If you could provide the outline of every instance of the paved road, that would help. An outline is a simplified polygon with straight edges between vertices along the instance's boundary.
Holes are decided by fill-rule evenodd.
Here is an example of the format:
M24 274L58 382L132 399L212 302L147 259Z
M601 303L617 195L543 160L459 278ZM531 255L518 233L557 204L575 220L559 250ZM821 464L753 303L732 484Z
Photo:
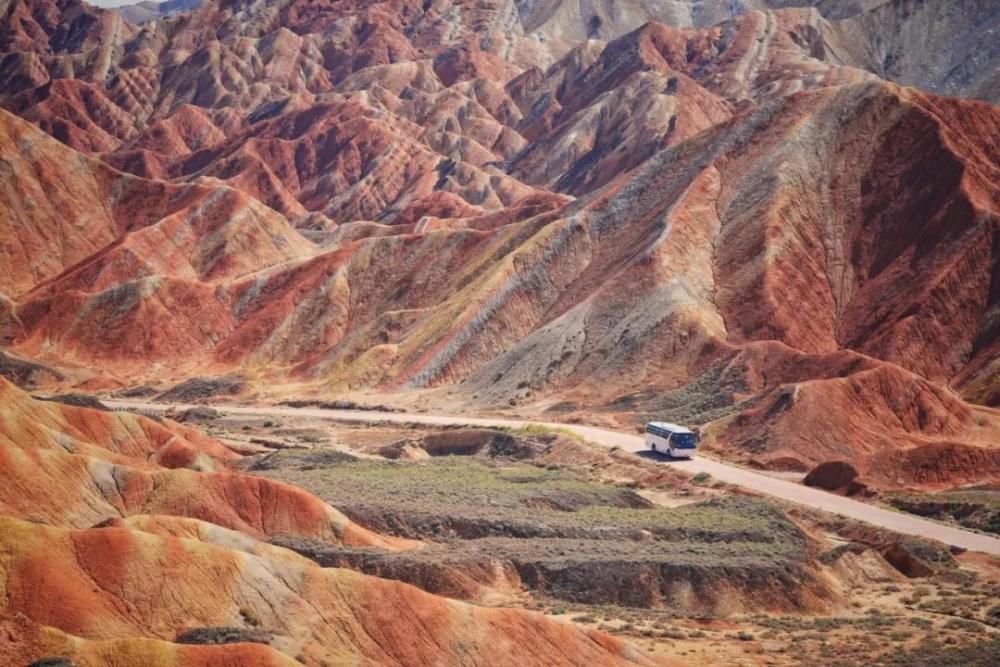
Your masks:
M1000 555L1000 539L948 526L911 515L889 510L707 458L697 456L689 460L672 461L666 464L694 473L709 473L715 479L795 503L847 517L901 533L926 537L966 549ZM227 414L290 417L310 417L342 421L382 421L420 423L438 425L505 426L518 427L537 422L503 419L425 415L420 414L264 406L256 407L211 405L215 409ZM610 448L615 446L634 452L646 450L643 436L586 426L563 424L545 424L549 426L568 429L596 443ZM106 400L109 407L159 411L166 409L165 404ZM183 409L196 406L173 404L174 408Z

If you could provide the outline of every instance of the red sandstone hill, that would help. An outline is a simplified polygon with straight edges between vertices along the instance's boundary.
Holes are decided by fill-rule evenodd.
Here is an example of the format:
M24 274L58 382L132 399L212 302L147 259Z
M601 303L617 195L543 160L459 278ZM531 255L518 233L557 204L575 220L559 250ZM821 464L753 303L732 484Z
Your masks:
M988 0L787 0L612 2L608 0L204 0L196 9L136 24L77 0L0 0L0 374L19 382L107 389L150 383L165 387L194 376L239 375L245 391L262 396L376 394L475 411L515 410L630 423L660 416L704 426L707 447L756 466L803 471L833 460L849 463L858 488L943 488L1000 479L1000 369L1000 116L996 56L989 39L1000 17ZM387 551L420 549L423 543L377 534L300 488L231 471L234 454L221 443L178 423L35 400L0 377L0 663L18 664L57 655L79 664L645 664L644 656L607 636L525 613L447 601L402 584L319 566L269 542L293 539ZM179 633L238 627L249 643L196 647L176 643Z
M338 511L295 487L229 472L226 464L238 457L218 442L191 428L166 420L161 423L142 417L35 400L0 377L0 457L5 483L0 491L0 514L68 527L88 527L109 519L149 514L193 518L236 530L260 540L278 536L305 537L331 542L390 548L408 548L416 545L376 535L352 523Z
M751 347L740 352L727 366L726 373L744 383L743 390L759 396L743 404L734 415L718 421L713 439L725 451L764 468L805 472L826 461L849 461L860 476L860 481L877 488L910 488L941 489L969 483L995 483L1000 480L1000 422L995 411L969 405L950 391L891 364L856 355L833 354L803 357L787 349Z
M143 664L166 664L171 658L182 664L389 664L465 664L468 660L514 665L528 660L544 664L646 664L638 653L606 635L582 631L531 612L484 608L438 598L409 585L366 576L342 569L328 569L240 552L189 538L167 537L120 527L71 530L0 518L0 544L5 555L6 594L0 613L9 628L20 630L2 649L4 660L18 665L48 655L84 658L90 664L122 659L143 660ZM270 646L249 643L196 649L166 643L185 630L237 625L241 615L254 617L271 632ZM220 605L218 590L228 591L227 601ZM399 623L400 610L406 610L407 623Z
M5 593L0 608L0 662L21 665L48 656L66 657L78 664L299 664L292 659L311 664L458 664L488 658L491 664L518 664L529 659L551 664L645 664L641 654L602 633L588 633L528 612L481 608L439 598L409 586L337 569L324 569L292 552L266 543L271 538L303 537L323 542L392 550L416 548L419 543L375 534L358 526L320 500L296 488L262 478L209 469L236 456L217 442L172 422L35 400L0 378L0 575ZM189 630L245 626L248 619L268 634L264 644L194 647L172 644L177 635ZM400 609L407 609L408 623L398 623ZM192 458L178 455L185 450L198 453Z
M460 2L204 2L195 10L131 27L115 15L72 0L13 0L3 5L0 140L6 166L0 199L0 345L52 368L94 369L96 388L241 372L252 390L288 382L334 393L416 390L443 404L489 409L559 403L583 413L617 406L643 391L647 417L679 402L707 421L740 411L740 425L722 429L724 445L769 466L778 459L805 467L843 450L862 468L889 456L884 478L918 484L935 476L904 474L905 458L927 444L979 451L990 445L995 414L981 411L948 434L896 430L864 407L885 400L896 413L920 414L923 400L999 405L997 316L1000 112L989 103L944 97L880 80L889 75L947 91L965 90L954 77L916 67L912 35L932 24L960 58L962 18L933 4L821 2L815 7L714 15L703 6L684 16L649 3L648 14L612 16L606 2L583 3L581 12L600 17L590 38L567 44L554 33L576 34L562 3ZM764 366L790 371L738 392L717 379L719 367L764 350ZM825 427L822 397L776 416L761 408L794 382L804 396L829 396L846 434ZM970 60L965 84L989 100L990 75ZM714 393L729 405L703 416L685 396ZM827 363L839 353L868 360L866 370ZM858 376L869 371L886 379L875 393ZM874 62L876 42L891 50L895 62ZM863 402L836 398L853 390L868 396ZM980 474L997 473L987 453Z
M175 184L138 178L119 172L97 159L74 152L15 116L0 110L0 149L5 157L4 195L0 201L0 233L6 241L0 251L0 291L16 298L31 289L44 292L46 282L71 268L78 278L72 289L98 289L117 286L129 280L159 274L208 282L251 272L297 257L307 256L313 248L281 216L244 193L212 183Z

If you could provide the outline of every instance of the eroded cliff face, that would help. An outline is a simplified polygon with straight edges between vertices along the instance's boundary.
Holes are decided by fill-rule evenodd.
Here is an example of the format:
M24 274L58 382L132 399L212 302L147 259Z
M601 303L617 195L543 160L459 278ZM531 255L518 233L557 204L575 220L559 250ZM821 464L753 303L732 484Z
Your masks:
M5 148L0 287L0 342L21 358L97 370L95 388L243 372L250 388L298 382L329 393L429 390L435 400L475 408L562 402L584 411L617 406L638 391L655 407L688 394L734 393L716 380L717 369L750 350L793 351L796 383L834 379L824 364L837 352L858 353L893 377L913 375L954 399L996 406L1000 112L993 105L899 87L880 76L989 99L990 64L958 48L926 67L913 42L928 30L940 44L975 44L962 21L995 19L980 3L963 15L934 2L704 3L346 2L334 8L315 3L205 2L195 10L133 26L111 13L70 1L19 0L6 3L0 48L7 77L0 92L0 141ZM873 441L890 451L909 448L883 424L884 438L852 437L847 448L860 464ZM841 438L817 435L818 442L794 445L806 464ZM971 426L948 435L957 446L981 446L989 440ZM909 380L889 383L899 404L918 411ZM727 444L739 449L764 436L726 427ZM847 424L866 419L857 403L835 400ZM727 404L777 390L771 379ZM982 411L971 420L989 432L997 416ZM769 419L757 424L776 444L778 427Z

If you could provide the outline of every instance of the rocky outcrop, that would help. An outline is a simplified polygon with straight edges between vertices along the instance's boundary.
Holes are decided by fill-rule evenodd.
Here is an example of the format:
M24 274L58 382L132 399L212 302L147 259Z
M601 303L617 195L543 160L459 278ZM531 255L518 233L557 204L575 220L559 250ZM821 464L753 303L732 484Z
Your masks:
M247 387L244 379L238 376L221 376L223 377L206 378L200 377L187 380L156 396L155 400L162 402L179 402L183 403L199 401L216 397L222 397L238 395Z
M815 487L834 492L842 492L848 495L855 495L865 488L857 482L859 473L850 463L839 461L823 462L808 472L803 481L805 485Z
M995 441L997 430L989 414L974 410L950 392L897 367L883 365L875 369L854 373L842 378L809 381L780 387L725 421L719 440L765 464L792 456L812 469L805 483L853 495L867 492L866 486L944 488L978 479L987 482L1000 476L1000 454L988 443Z
M6 351L0 350L0 375L20 387L31 388L45 381L56 382L67 379L64 375L54 368L12 355Z
M699 614L731 613L738 610L800 611L824 606L832 596L809 565L791 562L772 563L750 560L714 565L704 562L688 562L681 558L657 558L639 545L631 545L632 555L619 554L595 541L586 547L601 553L589 557L574 551L572 540L552 540L542 549L522 538L519 545L486 537L477 539L477 548L454 547L445 558L425 553L404 554L376 553L283 540L279 543L327 567L347 567L380 577L408 582L428 591L458 599L479 599L494 588L521 587L570 602L592 605L617 605L641 608L666 608Z

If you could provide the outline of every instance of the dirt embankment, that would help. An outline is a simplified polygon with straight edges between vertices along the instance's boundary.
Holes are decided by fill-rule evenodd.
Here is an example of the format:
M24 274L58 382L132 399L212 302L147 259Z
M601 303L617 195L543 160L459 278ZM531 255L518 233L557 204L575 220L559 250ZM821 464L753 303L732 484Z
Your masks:
M172 402L183 403L197 402L212 398L221 396L225 397L238 395L247 388L246 382L242 377L233 375L232 376L210 377L197 377L186 380L161 393L155 397L155 401L168 403Z
M354 521L378 532L424 541L426 546L418 551L396 554L317 543L300 539L276 541L325 566L341 566L412 583L435 593L466 599L480 599L500 592L525 589L575 603L678 608L694 613L723 613L764 608L785 611L817 609L838 603L839 594L828 585L823 564L816 560L822 548L772 504L758 499L722 496L712 488L699 489L662 474L662 467L632 455L604 450L557 433L525 433L476 429L424 429L366 445L365 452L389 456L390 460L337 456L319 456L319 452L284 450L242 462L252 471L306 488L323 498L339 497L338 507ZM644 479L671 491L674 507L658 506L636 492Z
M898 509L917 515L951 522L967 528L1000 535L1000 491L995 488L936 494L901 494L888 497L887 501Z

